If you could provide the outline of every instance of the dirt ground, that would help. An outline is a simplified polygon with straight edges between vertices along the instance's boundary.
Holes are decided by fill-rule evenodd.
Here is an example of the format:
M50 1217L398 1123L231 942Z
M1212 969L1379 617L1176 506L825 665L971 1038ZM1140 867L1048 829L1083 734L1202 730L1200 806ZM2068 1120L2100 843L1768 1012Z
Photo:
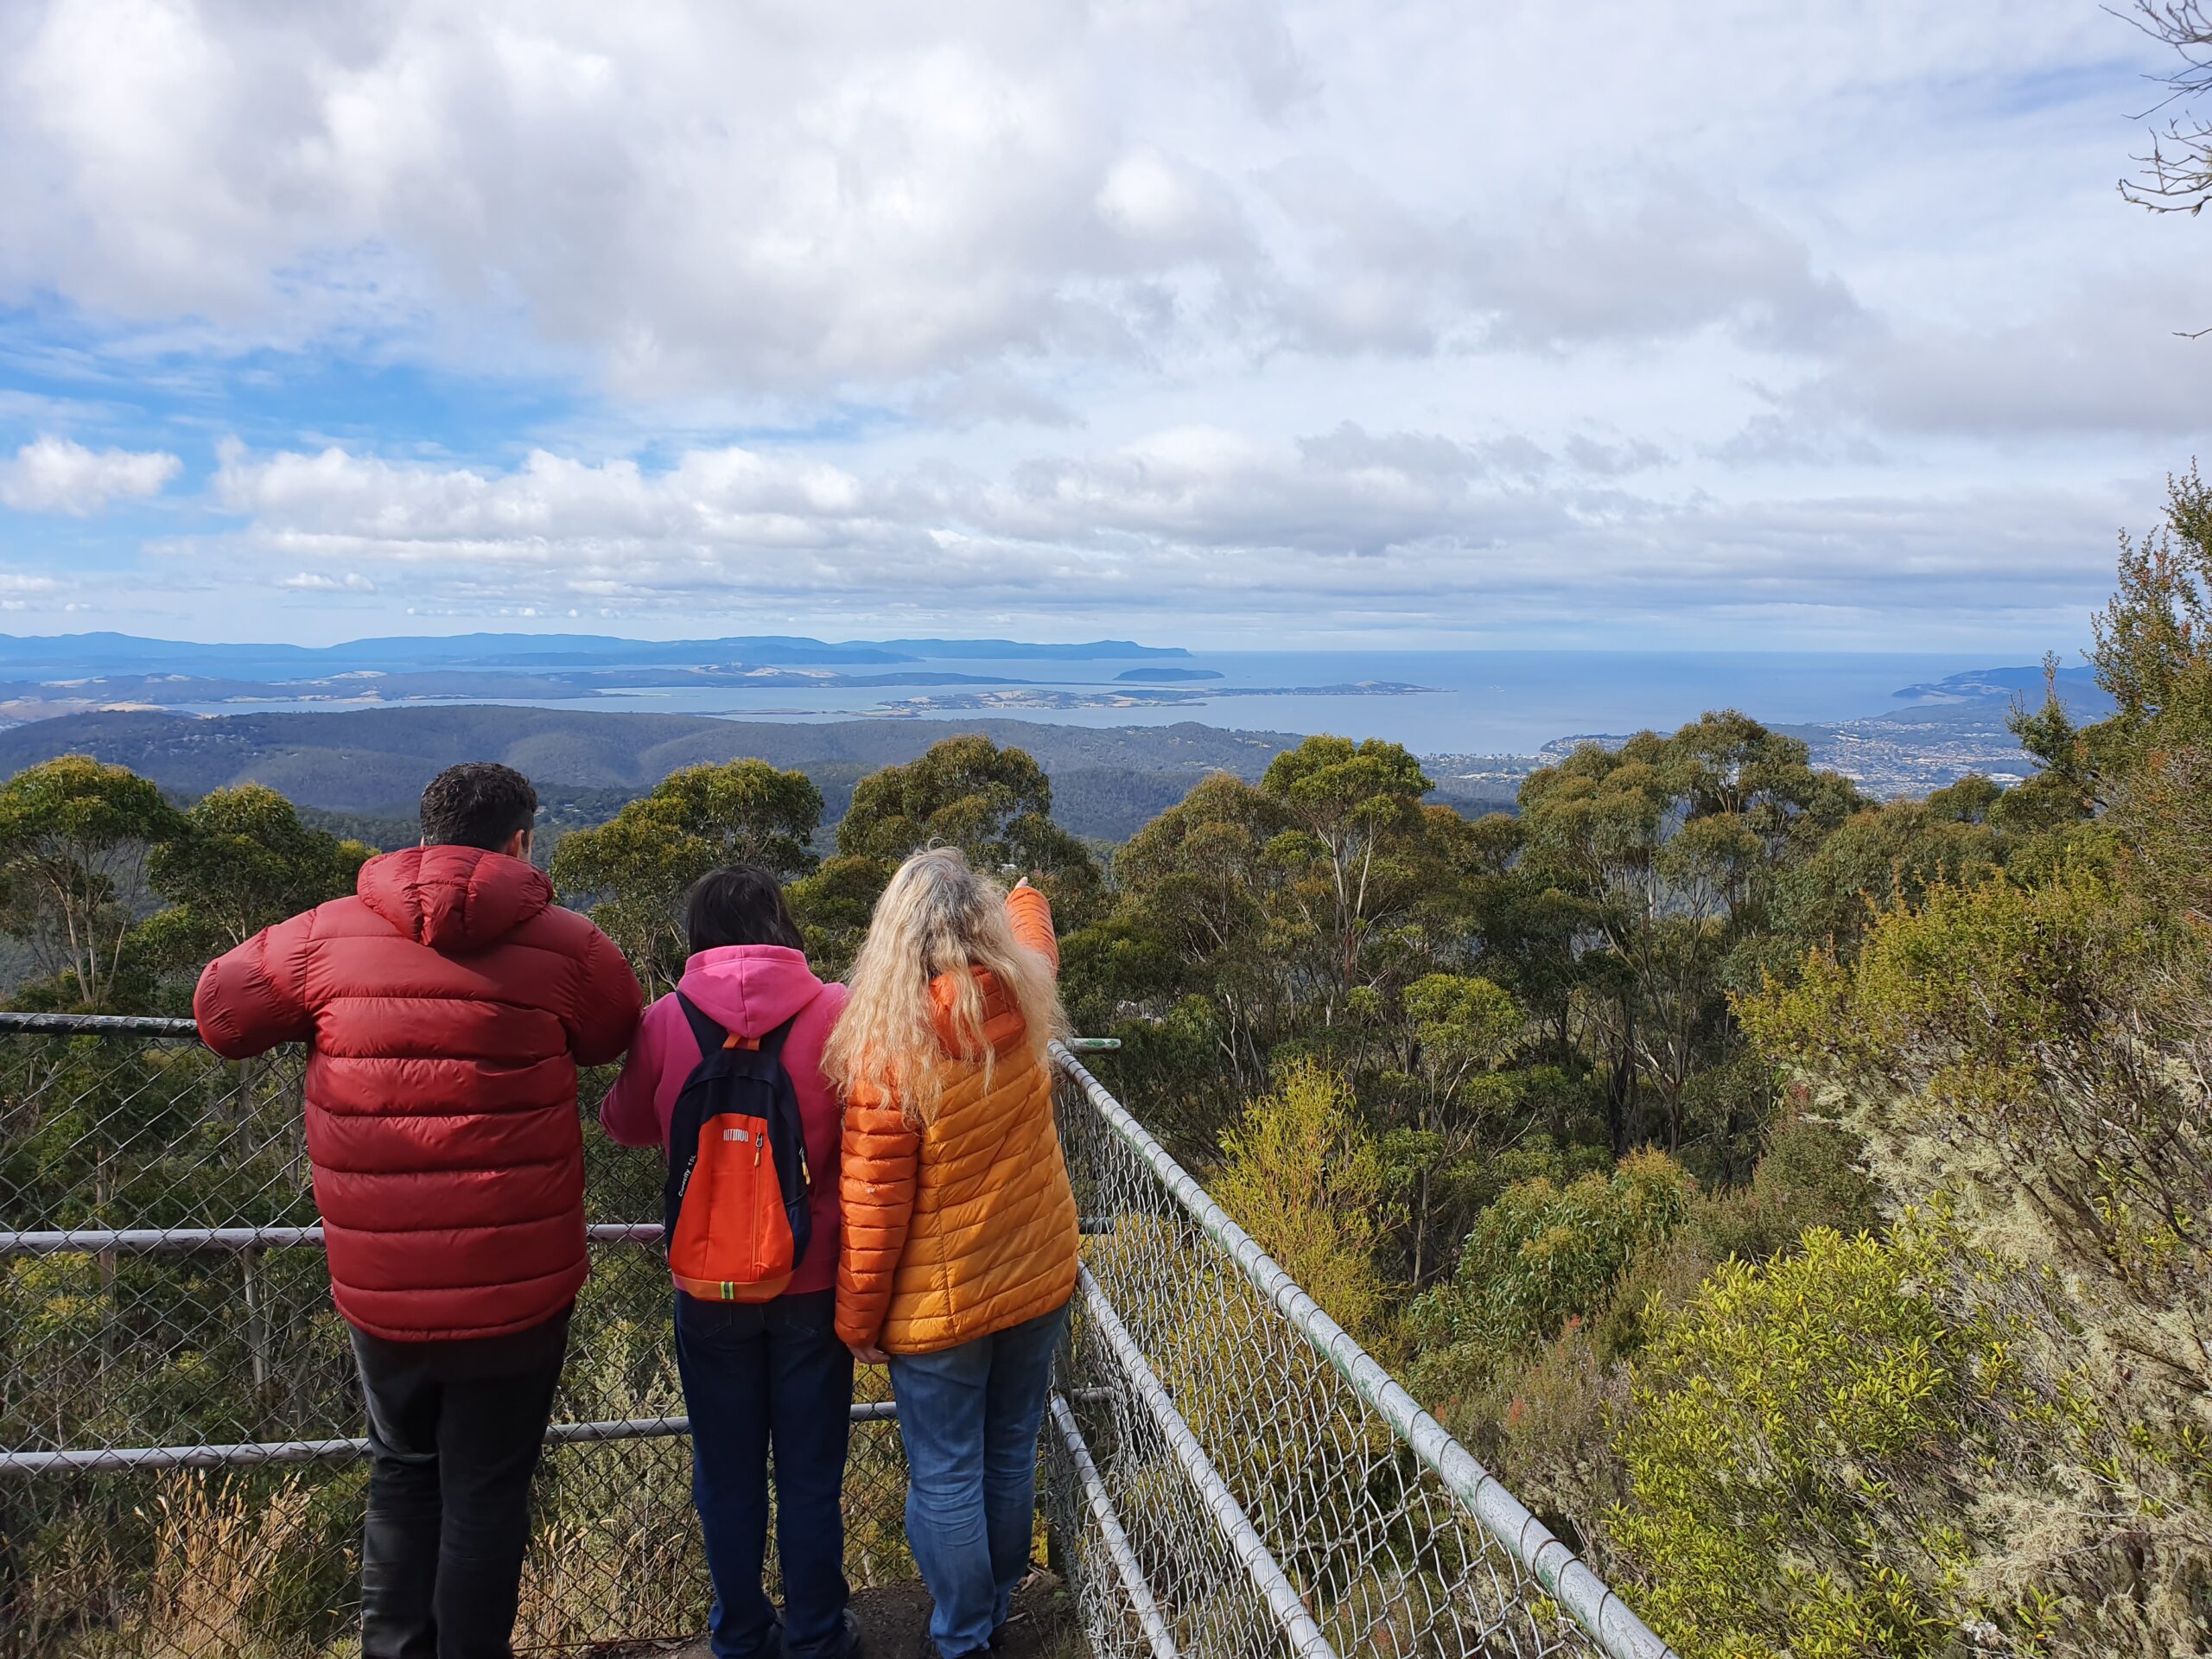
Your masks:
M851 1604L864 1634L866 1659L938 1659L926 1633L932 1602L923 1585L914 1582L860 1592ZM1085 1648L1066 1614L1065 1599L1058 1581L1040 1571L1017 1592L1013 1612L993 1659L1082 1659ZM626 1649L623 1659L709 1659L709 1650L704 1637L686 1644Z

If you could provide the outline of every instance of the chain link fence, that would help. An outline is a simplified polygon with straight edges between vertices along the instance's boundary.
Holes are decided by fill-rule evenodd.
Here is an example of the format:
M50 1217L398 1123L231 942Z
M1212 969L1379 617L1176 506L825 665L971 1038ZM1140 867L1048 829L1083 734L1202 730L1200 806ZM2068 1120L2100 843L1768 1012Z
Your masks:
M200 1046L188 1023L6 1016L0 1028L0 1649L10 1659L289 1659L354 1650L359 1534L367 1470L359 1395L342 1325L331 1305L303 1143L299 1051L228 1064ZM711 1598L690 1497L690 1452L671 1341L669 1281L658 1252L660 1163L592 1129L586 1140L592 1272L573 1319L570 1353L538 1482L517 1647L543 1652L697 1633ZM857 1401L848 1483L849 1571L857 1586L905 1581L914 1575L903 1534L904 1465L888 1409ZM588 1117L611 1073L584 1079Z
M1089 1239L1049 1446L1056 1537L1094 1649L1103 1659L1263 1659L1386 1655L1430 1659L1523 1659L1602 1653L1621 1659L1661 1659L1669 1652L1620 1599L1452 1439L1276 1265L1073 1057L1063 1050L1058 1118Z
M357 1651L359 1536L367 1471L357 1391L342 1326L331 1306L303 1145L297 1051L233 1065L204 1050L182 1022L0 1014L0 1653L6 1659L298 1659ZM1086 1270L1045 1441L1052 1547L1092 1649L1102 1656L1542 1655L1556 1652L1664 1653L1629 1613L1357 1351L1064 1051L1061 1122L1084 1217ZM658 1238L659 1162L589 1132L585 1143L592 1261L539 1483L516 1645L534 1653L686 1637L702 1630L709 1593L690 1497L689 1452ZM907 1582L903 1459L880 1370L861 1371L847 1479L848 1573L859 1587ZM587 1116L609 1076L586 1078Z

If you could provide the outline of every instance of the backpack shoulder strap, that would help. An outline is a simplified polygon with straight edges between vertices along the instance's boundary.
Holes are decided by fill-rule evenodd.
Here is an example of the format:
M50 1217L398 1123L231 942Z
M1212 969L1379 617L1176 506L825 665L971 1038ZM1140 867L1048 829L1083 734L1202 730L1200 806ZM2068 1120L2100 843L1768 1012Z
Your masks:
M795 1014L761 1039L759 1052L772 1060L779 1060L782 1050L796 1023L798 1014Z
M724 1046L728 1035L727 1030L703 1013L687 997L678 991L675 995L700 1049L702 1061L709 1058Z

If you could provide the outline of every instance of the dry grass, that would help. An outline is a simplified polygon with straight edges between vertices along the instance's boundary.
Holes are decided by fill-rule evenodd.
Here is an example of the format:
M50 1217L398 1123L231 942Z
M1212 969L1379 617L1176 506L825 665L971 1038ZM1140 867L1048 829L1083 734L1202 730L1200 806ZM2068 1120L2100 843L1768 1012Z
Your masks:
M703 1625L708 1594L703 1559L687 1498L681 1510L671 1510L650 1502L634 1508L626 1505L591 1520L556 1519L538 1529L525 1562L514 1641L519 1650L679 1637Z
M260 1648L246 1617L264 1580L308 1535L309 1494L298 1480L285 1480L257 1504L242 1483L177 1473L162 1479L156 1504L158 1518L155 1565L148 1586L141 1650L150 1659L213 1659L251 1654Z
M284 1562L309 1536L310 1492L297 1478L256 1493L245 1482L179 1471L161 1477L150 1517L154 1523L155 1555L145 1588L116 1636L122 1649L151 1659L264 1659L300 1649L266 1641L250 1624L253 1605Z
M13 1659L352 1659L359 1646L348 1610L358 1582L359 1488L342 1490L315 1474L264 1471L221 1476L182 1471L128 1483L138 1497L111 1510L84 1502L40 1522L0 1646ZM710 1592L690 1491L688 1447L674 1440L560 1448L540 1471L536 1523L521 1585L515 1645L524 1653L685 1636L703 1629ZM904 1471L894 1431L883 1425L856 1425L847 1491L848 1568L856 1585L898 1585L915 1573L903 1536Z

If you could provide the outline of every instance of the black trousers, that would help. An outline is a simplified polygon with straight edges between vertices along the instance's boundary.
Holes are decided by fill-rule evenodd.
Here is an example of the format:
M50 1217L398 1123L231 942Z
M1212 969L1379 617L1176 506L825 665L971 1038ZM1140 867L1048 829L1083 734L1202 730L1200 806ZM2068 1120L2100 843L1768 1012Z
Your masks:
M528 1498L565 1352L569 1313L522 1332L490 1338L416 1343L390 1341L353 1330L352 1339L366 1400L372 1461L363 1554L363 1659L511 1659L521 1568L528 1535Z

